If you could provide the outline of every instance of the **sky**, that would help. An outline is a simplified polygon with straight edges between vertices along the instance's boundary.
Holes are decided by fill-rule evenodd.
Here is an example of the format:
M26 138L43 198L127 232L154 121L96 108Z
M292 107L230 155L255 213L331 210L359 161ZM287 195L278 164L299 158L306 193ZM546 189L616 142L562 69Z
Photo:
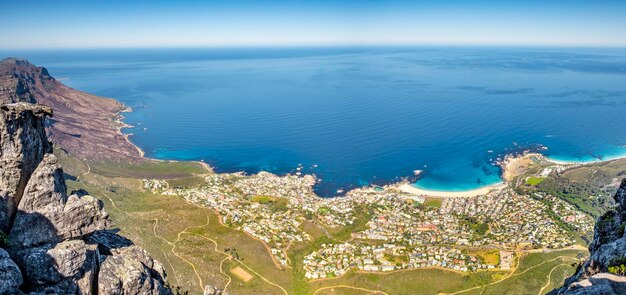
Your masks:
M189 0L169 1L121 1L117 0L63 1L0 0L0 49L103 48L273 46L429 45L485 45L562 46L626 46L626 1L562 1L558 0L536 1L489 1L485 0L463 1L374 1L362 0L328 1L323 0L311 1L298 0L286 1L269 0L263 1L234 0L194 1Z

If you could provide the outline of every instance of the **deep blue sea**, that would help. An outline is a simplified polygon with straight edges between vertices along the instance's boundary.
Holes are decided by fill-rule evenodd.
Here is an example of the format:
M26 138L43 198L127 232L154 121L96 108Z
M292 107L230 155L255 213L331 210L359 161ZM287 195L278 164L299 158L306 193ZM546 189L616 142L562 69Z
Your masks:
M498 182L500 170L492 162L504 154L541 146L549 148L542 153L559 160L587 161L626 155L626 49L553 48L421 47L399 47L345 48L292 48L73 50L0 52L4 55L27 57L33 63L47 67L51 74L69 86L98 95L115 98L133 108L134 112L126 114L126 122L137 127L125 131L133 133L132 140L150 156L161 159L202 160L216 167L217 171L244 171L252 173L264 170L280 174L294 172L300 163L305 173L314 173L322 180L316 189L322 196L331 196L339 189L396 181L401 177L410 177L416 169L425 170L416 186L437 190L466 190Z

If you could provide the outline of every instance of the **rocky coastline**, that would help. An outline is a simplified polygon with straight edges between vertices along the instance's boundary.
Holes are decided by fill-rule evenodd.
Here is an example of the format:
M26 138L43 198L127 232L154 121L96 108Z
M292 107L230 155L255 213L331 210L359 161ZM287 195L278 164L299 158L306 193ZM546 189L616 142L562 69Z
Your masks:
M46 130L50 139L56 143L62 143L62 148L74 156L95 161L112 161L139 162L144 160L140 149L130 142L125 134L121 130L125 126L121 120L121 112L129 110L123 104L113 99L100 97L73 89L54 79L44 67L37 67L24 59L14 58L7 58L0 61L0 102L7 103L26 102L43 104L54 110L55 116L46 122Z

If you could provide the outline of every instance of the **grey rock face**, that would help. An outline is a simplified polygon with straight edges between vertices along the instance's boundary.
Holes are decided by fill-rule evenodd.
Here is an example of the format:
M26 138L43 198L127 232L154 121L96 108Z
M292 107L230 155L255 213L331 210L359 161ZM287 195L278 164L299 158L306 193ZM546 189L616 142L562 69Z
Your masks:
M9 294L14 294L18 292L18 288L23 282L23 278L20 270L15 262L10 258L8 253L4 250L0 248L0 295Z
M124 248L135 245L132 241L126 238L109 231L104 230L95 232L85 238L86 242L92 244L97 244L99 251L102 255L113 255L116 249Z
M26 278L30 285L29 288L32 291L45 292L65 290L73 293L84 294L92 294L92 287L95 283L95 274L97 270L99 256L96 245L87 245L83 240L69 240L56 244L49 244L39 247L26 249L18 252L19 262L26 274Z
M626 294L626 277L616 275L608 273L609 267L624 264L626 264L626 237L625 233L626 219L626 179L624 179L621 184L615 196L614 196L617 206L614 210L609 211L599 218L594 229L594 238L589 247L590 257L583 265L579 271L565 282L565 286L552 292L556 294Z
M171 292L165 286L165 274L162 265L148 256L146 251L135 246L131 246L115 250L116 254L109 256L103 256L103 261L100 266L100 270L98 278L98 292L101 294L170 294Z
M24 103L0 105L0 228L9 234L8 252L0 248L0 295L23 293L40 294L171 294L165 283L166 276L162 265L150 257L147 252L136 246L129 240L105 230L109 220L101 202L82 191L68 195L63 172L46 139L44 121L45 115L52 115L48 107Z
M52 148L46 137L44 125L44 117L52 114L52 110L48 107L36 104L19 103L0 106L0 168L0 215L0 230L7 232L30 176L41 161L45 153L50 153Z
M108 223L108 216L102 209L104 204L88 195L80 197L77 195L67 196L63 172L54 155L47 154L32 175L18 208L13 227L9 236L9 240L12 245L18 244L24 247L28 247L45 243L53 243L65 239L81 237L97 230L105 229Z
M579 282L573 283L568 290L566 294L575 295L598 294L608 295L617 294L626 294L626 277L605 273L599 273Z

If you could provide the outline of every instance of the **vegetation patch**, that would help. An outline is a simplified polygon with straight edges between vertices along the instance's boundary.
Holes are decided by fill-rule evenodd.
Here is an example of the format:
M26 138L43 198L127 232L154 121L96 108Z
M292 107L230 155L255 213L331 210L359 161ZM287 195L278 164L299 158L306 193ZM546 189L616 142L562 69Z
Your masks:
M271 196L255 195L250 198L251 201L254 202L262 204L268 204L274 201L274 198L270 197Z
M4 247L8 245L8 236L4 231L0 230L0 247Z
M498 265L500 260L499 250L495 249L491 250L481 250L473 252L473 256L474 255L480 258L484 263L494 265Z
M526 183L527 185L536 186L538 185L545 180L545 178L533 176L526 178Z
M424 206L438 209L440 208L442 204L442 200L437 198L427 198L423 204Z
M465 220L470 230L481 236L486 234L489 230L489 224L486 222L482 222L475 218L467 217Z

